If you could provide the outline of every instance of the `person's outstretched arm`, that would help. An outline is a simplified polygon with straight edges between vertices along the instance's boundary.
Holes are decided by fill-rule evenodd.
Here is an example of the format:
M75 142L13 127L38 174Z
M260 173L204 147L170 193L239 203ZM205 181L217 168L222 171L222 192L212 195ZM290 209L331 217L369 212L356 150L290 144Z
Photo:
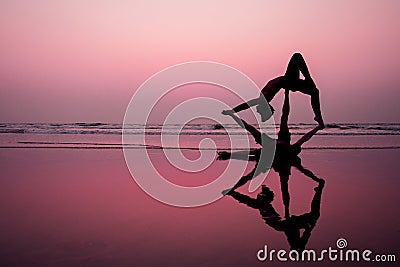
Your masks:
M257 200L246 195L240 193L233 190L231 190L228 195L232 196L233 198L239 202L244 204L251 208L258 209Z
M256 165L251 172L241 177L237 183L231 188L223 190L222 193L223 195L227 195L226 194L233 191L247 183L249 181L253 179L254 177L257 166L257 163Z
M255 139L255 141L259 144L263 143L262 142L261 132L253 126L249 124L245 121L241 119L235 115L233 114L229 114L241 127L245 129L252 134Z
M217 153L218 155L217 160L222 160L233 159L249 161L253 161L255 160L255 156L253 152L248 150L244 150L242 151L229 152L225 151L218 151Z
M260 100L258 97L247 102L242 103L235 107L231 110L223 110L222 114L225 115L230 115L231 113L238 112L248 109L251 107L259 104Z
M302 173L306 175L306 176L311 178L312 179L317 182L320 182L322 179L318 177L311 171L305 168L300 164L294 164L296 165L292 165L296 168Z
M303 144L311 139L312 136L316 134L319 130L323 129L323 127L322 125L318 125L310 131L303 135L294 145L297 145L301 147L302 145Z

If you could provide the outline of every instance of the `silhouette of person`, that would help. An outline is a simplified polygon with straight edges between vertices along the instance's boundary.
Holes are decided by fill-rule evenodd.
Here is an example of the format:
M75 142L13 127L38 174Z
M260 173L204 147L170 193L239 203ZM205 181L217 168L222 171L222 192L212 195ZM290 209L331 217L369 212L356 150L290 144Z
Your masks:
M274 108L269 103L279 91L282 88L294 91L298 91L311 96L311 105L315 115L314 120L317 121L320 126L324 127L324 123L322 117L320 107L319 92L310 74L307 66L303 57L300 53L294 53L289 62L284 76L280 76L269 81L260 92L260 97L241 104L230 110L223 110L221 114L228 115L250 108L252 106L257 105L257 111L261 116L262 121L265 121L271 117L274 112ZM302 73L305 79L300 79L300 72Z
M319 179L319 185L314 189L315 193L311 203L311 208L310 212L298 216L292 215L285 216L285 220L281 218L272 205L272 202L274 198L274 193L267 187L263 184L261 191L256 198L251 198L251 197L240 193L236 191L230 191L228 195L232 197L239 202L244 204L253 209L258 209L265 223L277 231L284 232L287 238L291 250L303 251L304 250L318 219L320 216L321 197L323 188L325 183L323 179ZM303 234L300 233L303 228L304 230ZM285 205L285 210L288 209Z
M253 126L233 114L229 114L239 125L251 133L257 143L262 145L262 149L257 149L251 150L247 157L243 151L231 153L227 152L218 152L218 159L223 160L231 158L236 159L255 160L256 164L253 170L248 174L244 176L230 189L222 190L222 194L227 194L230 190L234 190L245 184L258 175L267 171L271 166L275 171L279 173L282 191L284 196L284 201L289 201L288 184L288 180L291 173L291 167L294 166L305 175L318 182L321 180L310 171L301 165L301 160L298 156L301 151L301 146L310 139L319 130L323 128L320 124L302 136L298 141L291 145L291 135L288 126L288 118L290 110L289 97L289 90L285 90L285 97L282 112L280 128L277 140L271 138L267 135L262 133ZM263 157L263 155L268 155L268 153L261 151L265 149L268 150L272 149L276 143L275 155L272 162L268 157ZM289 214L288 210L284 213Z

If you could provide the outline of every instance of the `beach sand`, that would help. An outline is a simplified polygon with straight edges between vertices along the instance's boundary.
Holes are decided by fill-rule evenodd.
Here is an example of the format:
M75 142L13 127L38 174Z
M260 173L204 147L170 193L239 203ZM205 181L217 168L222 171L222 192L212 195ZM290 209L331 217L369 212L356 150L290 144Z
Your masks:
M239 203L230 196L226 196L214 203L198 208L177 208L156 201L141 190L129 174L121 149L102 150L74 149L0 149L0 237L0 266L254 266L266 266L272 263L258 261L255 253L266 245L272 249L290 249L285 233L276 231L265 223L258 211ZM325 180L326 184L323 190L319 218L305 248L319 250L335 247L337 238L346 238L349 248L362 250L367 248L376 253L399 255L400 240L399 193L400 184L398 165L400 150L396 149L381 150L304 150L301 155L303 165ZM309 212L316 183L293 169L289 182L291 215L299 215ZM284 215L278 175L272 170L265 182L275 194L273 205L278 213ZM225 166L226 162L217 161L213 164L214 171ZM345 262L327 262L323 265L346 266ZM154 157L162 150L150 150ZM394 266L389 263L382 263L375 266ZM246 188L241 188L239 192L246 193ZM298 263L294 266L309 265L304 263ZM249 195L255 198L257 191ZM187 178L183 174L179 179ZM366 266L374 266L373 262ZM274 266L279 262L275 259Z

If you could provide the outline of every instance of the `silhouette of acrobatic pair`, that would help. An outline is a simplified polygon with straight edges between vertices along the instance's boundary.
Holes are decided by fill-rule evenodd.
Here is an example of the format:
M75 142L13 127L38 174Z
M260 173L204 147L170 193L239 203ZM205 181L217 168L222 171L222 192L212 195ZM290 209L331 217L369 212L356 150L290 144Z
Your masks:
M231 115L240 111L245 110L253 106L257 106L257 111L260 115L263 122L269 119L274 114L274 108L269 103L281 89L289 90L294 92L298 91L311 96L311 105L315 115L314 120L324 129L324 124L321 113L320 107L319 92L313 80L303 57L300 53L294 53L289 62L284 76L280 76L273 79L268 82L261 91L260 96L247 102L241 104L230 110L224 110L221 114L227 115ZM302 73L305 79L300 79L300 72Z
M258 209L266 224L278 231L283 231L286 235L291 249L303 251L319 216L321 196L325 181L315 175L309 170L303 167L299 155L302 149L302 145L309 140L320 130L325 128L321 114L319 100L319 92L313 81L301 53L295 53L290 60L285 76L278 77L270 81L262 90L259 98L251 100L236 107L232 110L224 110L222 114L231 116L239 125L250 133L261 147L247 151L228 152L226 151L218 152L218 160L236 159L256 162L254 169L249 173L245 175L231 188L222 191L222 195L228 195L252 208ZM318 126L309 131L293 144L291 144L291 135L288 125L288 117L290 112L289 95L289 90L302 92L311 96L311 103ZM290 216L289 207L290 198L288 184L292 166L318 183L312 203L310 212L299 216ZM273 139L238 117L234 113L257 105L257 110L260 114L263 121L267 120L272 115L274 110L268 103L282 87L286 90L277 140ZM235 191L252 179L271 168L271 164L273 170L279 174L283 201L285 209L285 219L281 218L271 204L275 194L263 184L262 190L255 199ZM262 150L271 149L271 145L276 145L274 159L270 162L262 156L268 154ZM306 79L300 79L300 71ZM305 230L301 236L300 228Z

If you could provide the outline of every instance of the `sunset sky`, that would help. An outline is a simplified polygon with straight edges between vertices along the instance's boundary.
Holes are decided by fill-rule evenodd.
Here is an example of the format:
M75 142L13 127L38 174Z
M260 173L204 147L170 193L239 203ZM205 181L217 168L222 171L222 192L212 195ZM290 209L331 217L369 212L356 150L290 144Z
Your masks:
M320 90L322 110L326 122L400 122L399 88L400 78L399 64L400 60L400 1L389 1L260 1L61 1L44 1L2 0L0 6L0 122L65 122L88 121L121 123L127 106L135 90L151 75L171 65L196 60L221 62L238 69L250 77L261 88L270 79L283 74L291 54L298 51L303 54L310 68L311 74ZM308 97L293 93L291 121L296 122L312 122L312 116ZM279 110L282 97L281 93L272 104Z

